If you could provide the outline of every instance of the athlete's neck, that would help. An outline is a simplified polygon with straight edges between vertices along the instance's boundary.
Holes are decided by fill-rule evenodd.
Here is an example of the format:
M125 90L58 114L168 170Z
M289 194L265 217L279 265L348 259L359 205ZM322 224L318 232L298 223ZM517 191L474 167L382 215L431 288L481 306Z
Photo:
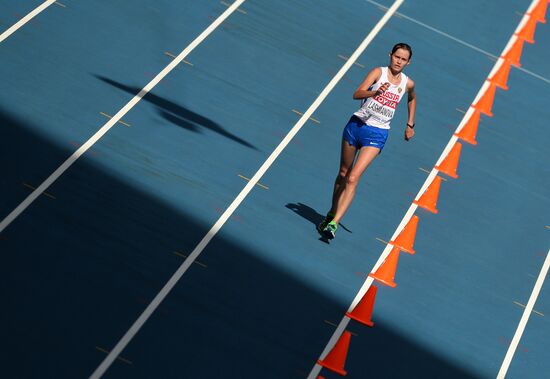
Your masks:
M400 77L402 70L400 71L393 70L392 68L388 66L388 72L394 79L398 79Z

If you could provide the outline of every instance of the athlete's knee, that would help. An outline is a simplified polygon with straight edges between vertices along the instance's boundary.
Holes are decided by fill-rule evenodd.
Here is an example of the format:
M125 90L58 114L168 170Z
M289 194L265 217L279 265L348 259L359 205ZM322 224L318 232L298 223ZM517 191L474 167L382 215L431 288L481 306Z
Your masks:
M339 174L338 172L337 180L345 182L347 175L348 177L349 169L346 167L340 167Z
M347 176L346 185L351 186L355 186L358 184L360 177L361 176L353 173L351 173Z

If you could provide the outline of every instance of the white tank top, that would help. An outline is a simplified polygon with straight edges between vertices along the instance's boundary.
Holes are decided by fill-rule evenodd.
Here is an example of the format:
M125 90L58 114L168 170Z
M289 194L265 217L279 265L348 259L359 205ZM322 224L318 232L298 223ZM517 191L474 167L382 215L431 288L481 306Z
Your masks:
M380 67L382 72L379 80L370 87L368 91L376 91L384 83L390 83L389 89L383 94L362 100L361 108L354 114L368 125L384 129L390 129L390 122L393 117L398 104L402 98L406 91L406 87L408 78L404 73L401 73L401 81L399 85L391 84L387 76L388 67Z

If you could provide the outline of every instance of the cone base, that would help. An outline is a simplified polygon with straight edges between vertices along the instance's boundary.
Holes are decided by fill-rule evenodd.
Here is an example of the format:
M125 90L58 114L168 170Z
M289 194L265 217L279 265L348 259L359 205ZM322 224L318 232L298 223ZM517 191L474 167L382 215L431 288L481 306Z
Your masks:
M510 88L507 85L499 83L495 81L490 80L491 83L495 85L499 88L503 90L507 90Z
M438 210L434 207L435 208L431 208L425 205L419 203L418 201L414 200L413 203L424 209L433 213L436 214L438 213Z
M389 241L391 242L389 243L398 248L402 251L411 255L413 255L415 254L415 250L411 248L407 248L395 243L395 241Z
M446 171L441 169L440 166L435 166L434 168L438 170L440 172L454 179L457 179L458 177L459 176L455 173L447 172Z
M352 319L369 327L373 327L374 325L374 323L370 320L366 320L359 317L349 312L346 312L346 316Z
M369 276L381 283L393 288L394 288L398 285L393 281L387 281L378 277L373 274L369 274Z
M317 363L322 366L326 368L343 376L346 376L347 374L347 370L346 372L343 368L339 368L325 362L321 360L317 360Z
M472 106L473 108L478 110L481 113L489 117L493 117L495 115L490 111L492 110L487 110L480 107L477 104Z
M468 139L464 137L459 135L458 133L454 133L453 135L459 138L463 141L475 146L476 144L477 146L477 141L474 139Z
M516 33L515 35L519 38L523 39L526 42L530 44L534 44L535 43L534 39L526 39L518 34Z

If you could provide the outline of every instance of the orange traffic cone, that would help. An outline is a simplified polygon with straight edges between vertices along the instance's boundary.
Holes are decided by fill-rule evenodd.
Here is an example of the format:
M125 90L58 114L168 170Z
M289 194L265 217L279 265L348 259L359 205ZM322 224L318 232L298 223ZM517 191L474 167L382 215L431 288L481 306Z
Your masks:
M534 41L534 36L536 27L536 23L537 21L535 17L529 17L524 25L519 32L515 33L518 37L522 39L531 44L532 44L536 41Z
M438 210L436 209L436 205L439 191L441 182L441 177L436 176L425 192L421 196L418 201L414 199L413 203L433 213L438 213Z
M455 179L459 177L456 172L457 168L462 145L460 142L456 142L454 146L440 165L436 165L435 168L441 172Z
M343 376L347 375L347 373L344 369L344 366L350 342L351 337L351 333L348 331L344 331L344 332L332 349L323 360L318 360L317 363L326 368L339 374Z
M501 88L505 90L508 90L507 82L511 66L511 62L507 59L503 59L503 61L500 67L494 75L488 79L490 82Z
M377 290L376 286L372 285L369 289L365 294L361 300L351 312L346 312L346 316L370 327L375 326L371 319L375 299Z
M473 145L477 145L477 141L475 139L480 118L480 113L478 110L474 110L474 112L470 118L458 133L454 133L454 135L463 140Z
M537 22L546 23L545 14L546 16L547 6L547 2L543 0L541 0L538 5L534 8L530 15L535 18Z
M392 245L399 248L400 250L413 255L415 254L415 250L413 248L418 222L418 216L414 215L412 217L395 240L389 241Z
M496 90L496 86L492 83L489 82L489 86L485 92L478 101L474 104L472 106L477 109L482 113L490 117L494 116L491 110Z
M506 52L502 57L502 58L509 59L512 65L514 65L518 67L521 67L520 61L520 57L521 57L524 40L521 38L516 37L514 42L513 44Z
M390 253L385 260L381 266L377 269L375 273L368 274L369 276L382 283L391 287L396 287L396 283L394 281L395 274L397 267L399 255L399 247L393 247Z

